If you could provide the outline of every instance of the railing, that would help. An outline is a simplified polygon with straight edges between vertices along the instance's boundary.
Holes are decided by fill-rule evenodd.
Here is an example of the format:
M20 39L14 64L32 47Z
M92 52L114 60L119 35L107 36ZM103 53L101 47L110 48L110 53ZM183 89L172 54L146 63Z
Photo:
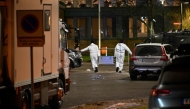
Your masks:
M100 52L99 64L115 64L114 59L114 49L116 48L112 48L102 47L100 50L99 48ZM127 62L129 65L129 54L127 51ZM112 55L110 56L108 56L108 50L112 50L113 51L109 53L111 54L112 52Z
M108 55L107 51L109 50L113 50L112 52L114 53L114 49L114 48L101 47L103 48L99 49L100 51L101 49L101 54L105 55L106 57Z

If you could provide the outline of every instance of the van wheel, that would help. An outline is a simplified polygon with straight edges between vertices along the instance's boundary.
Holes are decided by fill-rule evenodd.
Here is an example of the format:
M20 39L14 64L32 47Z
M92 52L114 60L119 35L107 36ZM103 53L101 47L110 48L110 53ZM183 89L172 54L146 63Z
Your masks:
M58 95L54 96L53 97L50 101L49 99L49 103L48 103L51 109L59 109Z
M69 67L71 68L75 68L74 63L70 58L70 63Z
M30 101L27 93L25 92L23 92L23 94L21 98L21 109L30 109L30 102L29 104Z
M137 79L137 75L135 74L130 74L131 81L132 80L136 80Z

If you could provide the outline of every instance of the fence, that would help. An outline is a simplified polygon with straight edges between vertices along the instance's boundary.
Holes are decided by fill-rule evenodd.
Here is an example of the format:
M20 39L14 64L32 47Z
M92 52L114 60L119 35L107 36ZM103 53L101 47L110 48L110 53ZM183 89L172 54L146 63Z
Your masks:
M100 54L99 60L99 64L113 65L115 64L114 52L114 48L112 48L102 47L100 50L101 56ZM127 61L129 65L129 53L127 53ZM108 50L113 50L110 52L108 52ZM110 53L109 55L108 57L108 53Z

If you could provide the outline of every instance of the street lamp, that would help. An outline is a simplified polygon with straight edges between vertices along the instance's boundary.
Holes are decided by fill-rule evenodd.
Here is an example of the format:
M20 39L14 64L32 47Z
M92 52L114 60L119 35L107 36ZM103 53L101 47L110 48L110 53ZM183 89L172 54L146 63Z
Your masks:
M189 4L189 2L181 2L181 11L180 24L180 28L182 31L182 25L183 13L183 4Z
M99 38L98 36L99 42L98 40L99 44L99 49L101 49L101 12L100 8L101 10L100 5L100 1L102 0L99 0L98 7L98 28ZM101 55L101 50L99 50L99 54Z
M162 5L162 12L163 24L163 33L164 31L164 1L166 0L160 0Z

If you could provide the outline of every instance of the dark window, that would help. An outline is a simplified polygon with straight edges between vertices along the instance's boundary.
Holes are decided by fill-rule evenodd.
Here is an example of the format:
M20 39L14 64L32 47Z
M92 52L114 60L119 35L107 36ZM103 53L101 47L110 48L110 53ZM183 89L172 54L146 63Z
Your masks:
M86 4L80 4L80 7L86 7Z
M173 53L174 52L174 48L172 46L168 45L166 46L165 47L166 53L169 54Z
M176 67L171 68L165 72L164 72L161 80L161 84L167 85L178 84L188 84L186 83L190 84L190 71L189 73L190 69L189 68L181 66L182 67L178 67L174 66Z
M78 22L77 20L78 24L78 27L80 31L80 36L83 37L87 37L86 34L86 18L78 18Z
M162 51L160 46L139 46L136 48L136 52L135 55L138 56L150 56L148 55L157 56L161 56L162 55Z

